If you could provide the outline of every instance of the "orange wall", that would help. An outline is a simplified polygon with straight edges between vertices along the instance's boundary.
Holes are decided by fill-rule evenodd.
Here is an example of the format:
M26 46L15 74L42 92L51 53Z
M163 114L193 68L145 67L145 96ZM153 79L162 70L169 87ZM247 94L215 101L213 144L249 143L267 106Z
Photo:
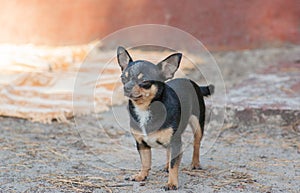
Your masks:
M238 49L267 46L272 45L280 45L284 43L289 43L300 44L300 34L299 30L300 22L300 4L298 0L250 0L246 1L234 0L0 0L0 43L28 43L58 45L86 43L103 37L116 30L133 25L149 23L165 24L177 27L190 33L199 39L209 48L214 50L233 49Z

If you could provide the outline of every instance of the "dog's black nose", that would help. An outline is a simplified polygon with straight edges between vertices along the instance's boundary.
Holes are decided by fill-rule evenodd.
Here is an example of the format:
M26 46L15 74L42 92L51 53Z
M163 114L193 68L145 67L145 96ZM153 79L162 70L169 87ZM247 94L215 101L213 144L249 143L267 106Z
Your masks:
M129 85L125 85L124 88L124 92L126 93L130 93L131 90L131 86Z

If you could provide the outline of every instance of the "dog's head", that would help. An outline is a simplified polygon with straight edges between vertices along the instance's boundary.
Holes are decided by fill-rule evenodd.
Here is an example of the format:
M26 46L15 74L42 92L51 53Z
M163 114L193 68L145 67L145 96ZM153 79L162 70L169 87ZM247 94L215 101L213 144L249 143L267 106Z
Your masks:
M122 71L121 79L124 87L124 94L128 97L133 101L137 103L142 103L145 101L151 101L155 96L158 89L156 84L159 82L164 82L169 79L173 78L173 77L179 66L181 60L182 54L180 53L176 53L169 56L160 62L156 65L148 61L142 60L133 61L127 50L120 46L117 51L117 59Z

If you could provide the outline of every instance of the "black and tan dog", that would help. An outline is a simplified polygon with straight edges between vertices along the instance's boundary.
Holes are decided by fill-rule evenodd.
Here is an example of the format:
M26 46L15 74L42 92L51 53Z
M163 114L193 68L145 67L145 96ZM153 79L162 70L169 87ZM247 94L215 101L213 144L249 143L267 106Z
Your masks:
M136 141L137 149L139 152L142 164L140 172L129 179L135 181L142 181L146 179L151 168L151 147L161 146L167 148L167 160L166 169L169 173L168 183L164 188L167 190L173 190L178 188L178 170L182 155L182 141L181 136L189 122L194 132L194 149L192 161L192 169L200 169L199 154L199 149L201 140L203 135L205 118L205 106L203 96L208 96L212 94L214 89L213 85L199 87L196 83L188 79L172 79L179 66L183 54L177 53L171 55L156 65L150 62L143 60L133 61L130 55L123 47L119 47L117 51L117 59L122 71L121 77L124 88L124 93L129 99L130 125L132 134Z

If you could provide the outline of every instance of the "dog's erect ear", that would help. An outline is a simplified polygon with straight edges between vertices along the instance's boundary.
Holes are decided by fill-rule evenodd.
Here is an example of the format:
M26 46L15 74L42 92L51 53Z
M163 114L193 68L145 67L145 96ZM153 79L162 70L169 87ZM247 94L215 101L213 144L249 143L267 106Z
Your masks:
M122 71L127 67L129 63L133 61L126 49L120 46L121 47L118 47L117 51L117 55L118 63L120 66Z
M164 78L166 80L173 78L173 77L179 66L182 56L182 54L180 53L176 53L169 56L165 59L157 64L157 65L161 71Z

